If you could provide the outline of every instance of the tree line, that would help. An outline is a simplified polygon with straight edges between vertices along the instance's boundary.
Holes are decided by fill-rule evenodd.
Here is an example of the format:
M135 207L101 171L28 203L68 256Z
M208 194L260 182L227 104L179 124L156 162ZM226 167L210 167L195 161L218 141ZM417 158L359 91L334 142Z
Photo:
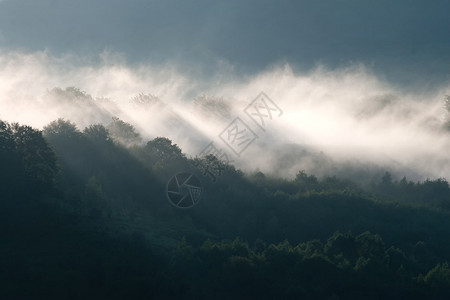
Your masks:
M320 178L300 170L294 179L282 179L258 172L246 174L230 165L223 164L224 171L219 181L213 184L204 179L205 187L201 202L190 210L180 210L171 206L165 198L166 181L182 169L203 176L196 166L200 163L222 163L213 157L189 159L172 140L161 137L145 142L133 126L114 117L108 124L91 125L81 130L68 120L59 119L47 125L42 131L23 125L0 122L1 209L0 214L2 265L0 276L4 286L1 293L7 298L89 298L246 299L380 299L444 299L450 290L450 271L447 263L450 259L450 188L446 179L440 178L417 182L394 178L387 172L370 186L362 186L355 182L334 176Z

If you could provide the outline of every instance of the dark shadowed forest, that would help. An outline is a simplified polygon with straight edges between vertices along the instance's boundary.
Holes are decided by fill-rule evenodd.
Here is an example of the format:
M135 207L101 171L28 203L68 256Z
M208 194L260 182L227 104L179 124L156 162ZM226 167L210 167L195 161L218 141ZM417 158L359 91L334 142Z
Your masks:
M248 174L211 156L190 158L172 141L162 136L145 142L133 126L115 117L108 124L79 128L68 120L59 119L47 125L42 131L24 125L0 122L0 236L0 298L6 299L445 299L450 293L450 192L448 180L441 178L413 182L405 178L395 178L388 171L364 185L346 178L316 176L299 169L295 179L283 179L258 172ZM193 173L202 181L203 189L200 202L189 210L173 207L166 198L166 183L173 175L183 171ZM201 164L221 166L221 175L214 183L197 167Z

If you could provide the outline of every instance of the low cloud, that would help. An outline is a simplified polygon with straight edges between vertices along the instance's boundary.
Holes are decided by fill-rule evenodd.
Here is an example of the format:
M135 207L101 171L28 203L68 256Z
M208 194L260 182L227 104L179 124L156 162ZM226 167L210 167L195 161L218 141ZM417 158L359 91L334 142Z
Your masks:
M230 68L222 74L217 74L208 80L194 78L187 70L170 64L156 67L145 65L130 67L119 56L103 53L101 64L92 65L75 56L54 57L45 52L28 54L9 52L0 54L0 119L27 124L40 128L61 116L76 123L81 128L94 123L109 123L112 116L116 116L136 127L146 140L159 136L167 136L182 147L187 154L194 156L212 140L222 149L229 149L217 136L235 117L240 117L259 137L238 157L233 157L236 166L249 171L258 170L290 178L300 169L320 175L339 175L350 163L361 168L386 167L401 175L407 175L414 179L442 177L450 178L450 134L443 127L448 117L444 108L445 95L450 93L450 85L436 89L411 92L399 89L378 78L362 64L331 70L321 67L305 73L294 72L288 65L278 66L254 76L245 78L235 76ZM266 132L261 130L242 111L263 90L283 111L282 116L267 120ZM86 92L86 99L76 100L61 96L66 87L75 87ZM145 105L135 102L140 94L154 99Z

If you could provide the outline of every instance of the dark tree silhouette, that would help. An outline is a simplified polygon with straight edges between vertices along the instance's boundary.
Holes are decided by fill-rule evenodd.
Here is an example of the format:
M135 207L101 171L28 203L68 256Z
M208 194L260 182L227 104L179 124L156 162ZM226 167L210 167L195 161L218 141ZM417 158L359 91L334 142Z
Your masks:
M449 272L450 250L450 220L449 216L450 188L447 180L443 178L412 182L404 178L399 181L387 172L367 187L336 177L320 178L301 170L294 179L275 178L259 172L249 176L213 156L187 159L180 148L169 139L160 137L146 143L127 148L114 141L108 128L100 124L89 125L81 131L71 122L60 119L45 127L44 134L33 128L0 121L0 206L0 280L3 284L0 293L2 299L56 298L135 299L446 299L450 290ZM170 205L165 196L167 180L180 171L197 172L203 188L201 202L191 209L181 210ZM213 183L199 169L200 162L221 168L222 175ZM125 123L115 120L129 130L134 131Z

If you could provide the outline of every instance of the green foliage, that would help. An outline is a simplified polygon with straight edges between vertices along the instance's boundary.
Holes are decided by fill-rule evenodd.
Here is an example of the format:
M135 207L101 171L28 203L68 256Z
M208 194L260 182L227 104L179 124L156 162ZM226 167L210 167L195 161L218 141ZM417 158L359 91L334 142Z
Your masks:
M18 124L9 124L4 122L0 122L0 140L1 144L0 151L4 175L2 182L6 190L10 187L16 187L23 185L23 189L28 190L28 192L41 194L53 187L56 176L59 170L56 159L56 155L44 138L41 131L36 130L28 126L22 126Z
M419 205L433 207L446 210L450 210L450 187L448 181L444 178L438 178L433 180L428 179L423 182L418 182L416 183L409 181L404 177L399 181L395 181L389 173L385 172L380 183L371 185L370 190L376 195L387 200L400 202L408 204L417 204Z
M48 96L52 96L56 97L60 99L66 99L72 101L89 101L93 100L92 97L85 92L75 87L68 87L64 89L62 89L57 87L48 91Z
M131 124L126 123L118 118L113 116L111 124L110 122L107 127L109 133L113 140L123 145L128 146L135 146L141 144L142 140L141 136Z
M146 144L145 149L150 155L154 160L165 162L173 160L184 156L181 150L177 145L172 143L172 141L166 138L162 137L158 137L151 141Z
M108 130L102 125L98 124L94 124L89 126L85 128L83 132L86 137L92 141L96 143L104 143L109 141L110 139Z
M147 94L141 93L136 96L135 96L129 101L133 104L139 107L140 108L150 108L155 105L160 103L160 101L158 97L154 95L150 94Z
M77 128L75 124L65 120L61 118L57 120L52 122L46 126L45 125L44 130L43 132L45 137L49 139L52 143L55 138L70 139L76 138L76 137L80 135L80 131Z
M317 178L313 175L307 175L305 171L303 170L298 173L297 173L296 177L294 181L299 187L301 191L305 192L306 191L317 191L319 186L319 183Z
M226 119L230 117L231 111L231 106L221 97L213 97L205 95L201 95L194 99L194 105L195 109L204 115L204 116L209 117L213 116Z
M430 287L434 290L438 290L448 292L446 293L450 292L450 269L448 265L448 263L439 263L432 269L427 273L424 279L426 283L430 285Z
M80 131L73 123L59 118L45 127L43 133L30 127L0 122L0 164L5 172L1 173L0 254L5 258L0 264L0 278L6 287L0 290L1 298L69 298L216 299L443 299L448 295L450 286L449 266L444 262L450 260L449 183L442 178L413 183L404 178L398 181L387 172L367 188L337 177L318 178L301 170L293 180L274 178L259 172L248 176L213 156L189 160L173 141L159 136L143 145L133 126L115 118L107 127L99 124L91 125ZM190 210L178 210L168 203L164 194L167 180L179 171L196 171L204 186L201 203ZM213 185L195 166L204 163L220 166L223 173ZM88 97L79 91L67 90L77 97ZM134 144L129 148L123 147L123 143ZM26 205L12 205L18 202Z

